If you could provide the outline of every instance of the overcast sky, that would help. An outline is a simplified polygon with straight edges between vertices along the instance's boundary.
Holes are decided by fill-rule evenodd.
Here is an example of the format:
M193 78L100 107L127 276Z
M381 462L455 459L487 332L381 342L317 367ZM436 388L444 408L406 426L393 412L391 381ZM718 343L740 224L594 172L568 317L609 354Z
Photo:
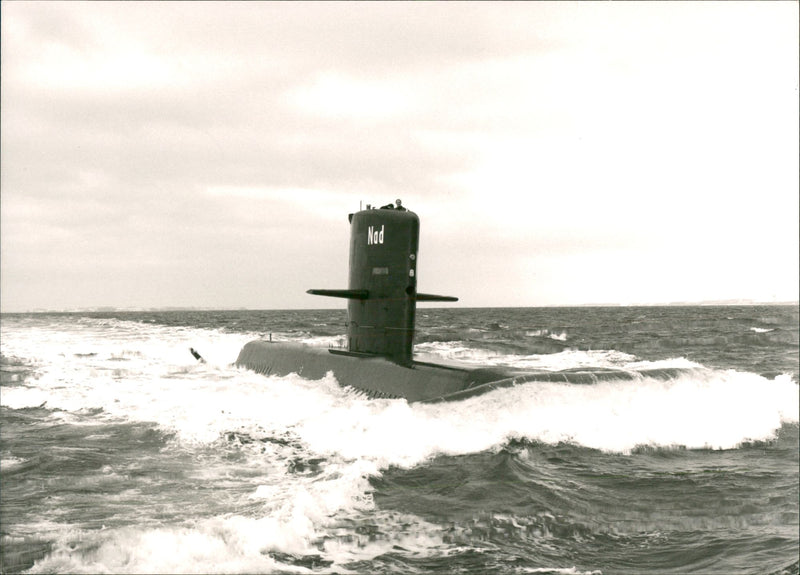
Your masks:
M0 198L0 305L5 312L43 308L188 306L266 308L344 307L343 301L306 295L306 288L347 288L348 214L369 203L381 205L399 198L421 218L419 291L460 296L459 306L521 306L743 299L777 301L798 300L798 157L798 3L240 3L186 3L2 2L2 188Z

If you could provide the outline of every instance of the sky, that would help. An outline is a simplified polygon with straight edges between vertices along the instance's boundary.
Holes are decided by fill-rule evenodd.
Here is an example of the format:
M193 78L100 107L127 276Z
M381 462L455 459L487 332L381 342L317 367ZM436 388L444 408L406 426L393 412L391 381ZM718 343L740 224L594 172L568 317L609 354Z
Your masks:
M459 296L462 307L698 302L712 300L797 301L799 290L800 152L798 2L430 3L1 2L0 311L9 312L45 309L186 307L271 309L344 307L343 301L306 295L307 288L347 288L350 212L400 199L420 217L419 291Z

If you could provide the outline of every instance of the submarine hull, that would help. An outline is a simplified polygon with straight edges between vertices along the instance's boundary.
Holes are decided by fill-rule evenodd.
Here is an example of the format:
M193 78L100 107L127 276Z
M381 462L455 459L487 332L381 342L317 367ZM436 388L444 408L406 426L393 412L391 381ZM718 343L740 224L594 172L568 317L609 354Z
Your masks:
M415 361L402 365L380 356L350 352L345 350L321 348L300 344L257 340L245 344L235 364L266 375L284 376L294 372L307 379L320 379L331 371L340 385L352 387L364 392L371 398L404 398L411 402L430 402L461 399L497 388L513 385L528 378L512 370L496 368L470 369Z

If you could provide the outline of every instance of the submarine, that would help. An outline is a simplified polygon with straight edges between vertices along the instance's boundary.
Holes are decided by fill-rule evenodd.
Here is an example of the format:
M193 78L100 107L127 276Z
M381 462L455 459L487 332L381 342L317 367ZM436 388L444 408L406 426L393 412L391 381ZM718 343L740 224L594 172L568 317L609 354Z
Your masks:
M530 371L507 367L482 367L416 361L413 356L416 302L456 302L458 297L422 293L417 290L418 251L420 222L417 214L408 210L398 201L379 208L372 207L350 214L349 279L347 289L308 289L307 294L348 299L346 348L325 348L299 343L258 340L248 342L240 352L235 364L263 374L283 376L294 373L309 379L321 379L331 371L338 383L361 391L371 398L404 398L410 402L435 402L460 400L496 389L533 381L589 384L603 380L635 377L630 372L611 370Z

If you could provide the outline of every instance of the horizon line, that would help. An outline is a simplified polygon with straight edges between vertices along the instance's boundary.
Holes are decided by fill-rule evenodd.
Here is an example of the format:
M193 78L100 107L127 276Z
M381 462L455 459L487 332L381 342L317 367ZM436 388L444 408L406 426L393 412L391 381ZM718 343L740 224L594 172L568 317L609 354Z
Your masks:
M764 301L744 299L728 299L722 300L682 301L668 302L644 302L624 303L602 302L567 304L511 305L457 306L428 306L420 309L513 309L536 308L568 308L595 307L599 308L618 307L659 307L724 306L754 306L758 305L779 306L800 305L800 300L778 301ZM345 308L294 307L282 308L257 308L237 306L87 306L68 308L36 308L19 311L7 311L0 309L0 315L25 314L70 313L160 312L197 311L316 311L341 310L345 312Z

